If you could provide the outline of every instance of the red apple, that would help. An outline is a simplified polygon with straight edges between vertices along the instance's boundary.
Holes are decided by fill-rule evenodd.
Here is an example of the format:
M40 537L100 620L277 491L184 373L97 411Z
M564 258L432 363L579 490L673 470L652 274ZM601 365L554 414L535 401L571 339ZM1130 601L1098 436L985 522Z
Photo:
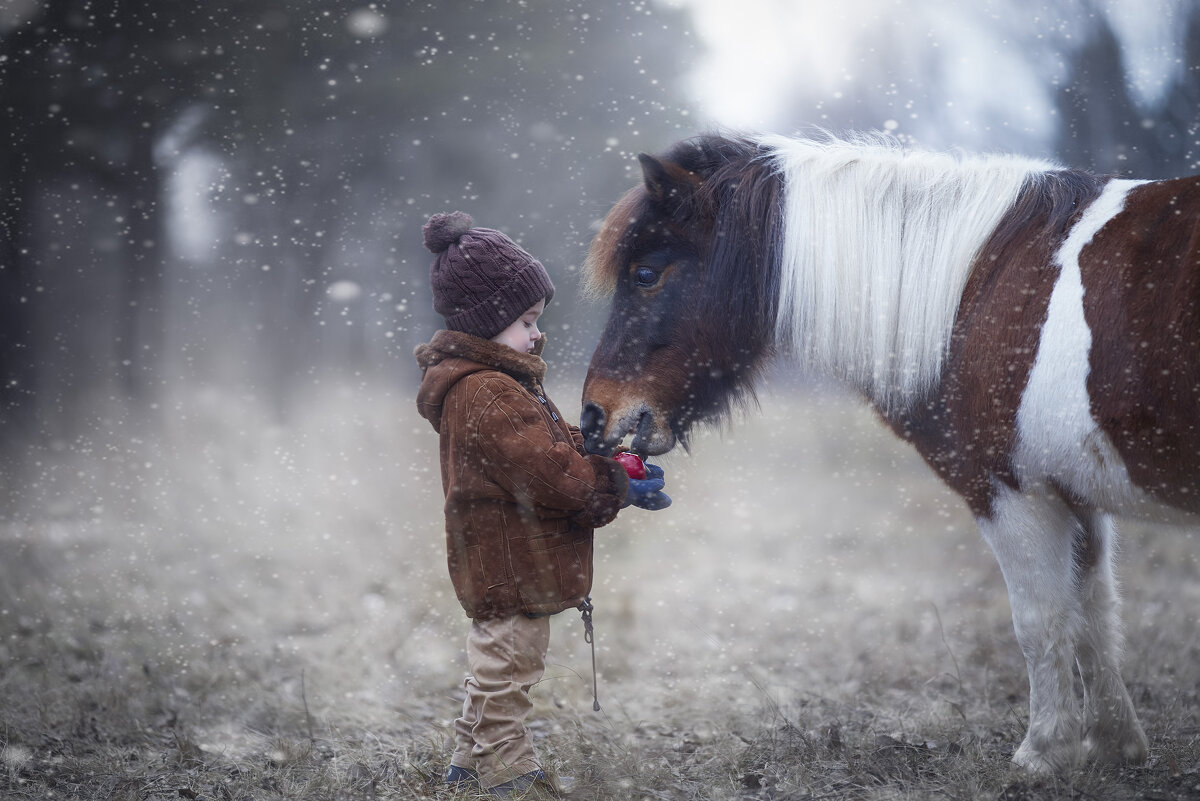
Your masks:
M631 452L621 452L612 457L622 465L630 478L639 480L645 479L647 474L643 463L640 457Z

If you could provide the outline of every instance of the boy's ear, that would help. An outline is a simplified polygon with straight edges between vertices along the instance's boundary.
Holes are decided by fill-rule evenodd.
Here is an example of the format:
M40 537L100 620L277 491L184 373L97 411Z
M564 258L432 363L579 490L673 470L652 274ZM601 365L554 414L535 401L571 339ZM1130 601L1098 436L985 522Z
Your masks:
M648 196L655 204L671 207L677 207L684 197L699 186L700 180L697 175L672 162L663 161L642 152L638 157L643 173L643 183Z

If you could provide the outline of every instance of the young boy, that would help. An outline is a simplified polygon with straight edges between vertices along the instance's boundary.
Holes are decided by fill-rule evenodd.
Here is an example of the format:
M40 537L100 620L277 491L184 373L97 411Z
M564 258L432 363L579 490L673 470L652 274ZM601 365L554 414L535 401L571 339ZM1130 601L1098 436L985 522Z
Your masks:
M625 504L655 509L668 505L660 469L641 481L630 480L616 460L586 453L578 427L568 425L541 386L547 366L540 356L545 342L537 323L555 288L542 265L499 231L474 227L470 216L457 212L432 216L423 228L425 246L436 255L430 271L435 310L445 318L446 327L414 352L424 375L417 396L418 411L439 432L449 569L457 597L472 622L466 643L470 673L462 716L455 721L456 746L445 782L483 790L496 797L518 797L545 780L523 722L532 705L527 690L542 677L549 638L549 616L568 608L584 608L592 583L592 529L610 523Z

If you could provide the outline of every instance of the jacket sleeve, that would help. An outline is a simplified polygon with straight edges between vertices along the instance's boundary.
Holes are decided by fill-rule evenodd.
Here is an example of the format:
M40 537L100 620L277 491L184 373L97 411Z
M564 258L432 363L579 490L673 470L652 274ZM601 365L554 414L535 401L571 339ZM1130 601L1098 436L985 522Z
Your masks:
M572 424L569 428L572 439L576 449L581 455L586 455L585 440L579 427Z
M574 441L556 441L536 404L520 393L514 391L498 394L486 407L479 418L478 443L489 478L528 505L573 513L581 524L592 527L602 526L614 519L625 499L628 489L628 476L616 461L600 456L579 454Z

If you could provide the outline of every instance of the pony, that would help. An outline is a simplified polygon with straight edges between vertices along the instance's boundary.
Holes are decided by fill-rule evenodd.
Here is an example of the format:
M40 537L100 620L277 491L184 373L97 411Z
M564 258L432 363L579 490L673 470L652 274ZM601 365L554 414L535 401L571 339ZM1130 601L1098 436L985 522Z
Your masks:
M1103 176L1025 157L921 151L881 135L807 136L707 134L678 143L660 157L641 154L642 180L612 207L590 246L585 266L591 291L611 297L611 308L585 378L580 423L589 451L608 454L630 434L633 451L656 456L684 443L693 425L720 420L753 396L753 383L771 357L789 354L853 387L967 504L1002 570L1029 679L1029 728L1011 759L1036 774L1064 774L1089 761L1141 763L1149 745L1121 676L1123 641L1113 563L1118 535L1113 515L1195 524L1200 504L1200 177L1145 182Z

